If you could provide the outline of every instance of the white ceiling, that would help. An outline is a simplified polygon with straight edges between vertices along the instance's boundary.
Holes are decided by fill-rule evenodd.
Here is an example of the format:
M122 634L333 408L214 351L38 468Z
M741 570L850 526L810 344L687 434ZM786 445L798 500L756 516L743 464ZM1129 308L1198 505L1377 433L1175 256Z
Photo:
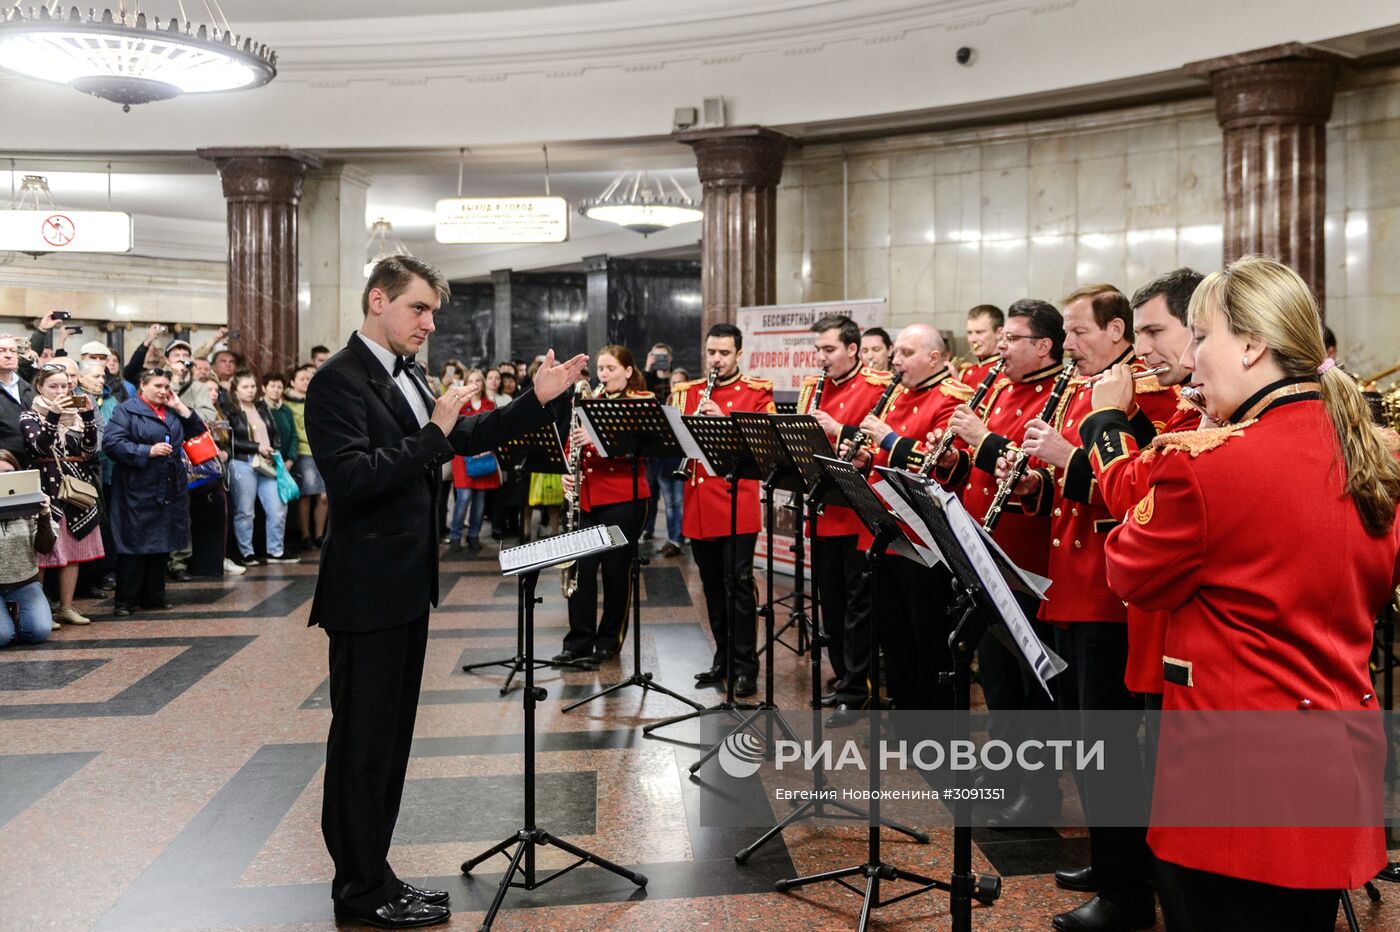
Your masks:
M285 0L221 0L221 5L231 24L237 29L241 23L292 21L311 21L360 18L393 18L428 15L471 14L533 10L544 8L597 4L608 0L397 0L391 3L380 0L300 0L290 3ZM142 9L159 12L164 16L166 9L176 7L174 0L147 1L140 4Z

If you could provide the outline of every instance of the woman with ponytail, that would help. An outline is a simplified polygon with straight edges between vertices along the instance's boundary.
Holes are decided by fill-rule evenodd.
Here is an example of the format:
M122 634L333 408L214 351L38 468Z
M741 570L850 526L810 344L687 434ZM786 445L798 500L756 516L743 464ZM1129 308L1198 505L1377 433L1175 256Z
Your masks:
M1137 607L1170 613L1162 663L1166 687L1149 841L1158 862L1158 888L1169 930L1227 929L1332 930L1340 892L1361 886L1387 863L1382 821L1384 737L1368 670L1374 620L1400 583L1396 510L1400 495L1400 469L1386 435L1374 426L1356 383L1327 359L1316 301L1299 275L1275 260L1248 256L1207 277L1192 297L1188 318L1194 336L1182 359L1216 427L1158 437L1150 451L1151 489L1107 541L1107 581L1120 597Z

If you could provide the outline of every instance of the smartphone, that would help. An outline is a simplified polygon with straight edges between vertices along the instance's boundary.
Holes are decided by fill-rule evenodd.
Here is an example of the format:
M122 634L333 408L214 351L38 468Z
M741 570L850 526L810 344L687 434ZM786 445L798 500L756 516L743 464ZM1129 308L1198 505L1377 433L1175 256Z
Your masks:
M57 321L67 320L71 319L71 312L64 310L55 310L50 313L52 318Z
M671 361L669 353L655 353L654 360L654 370L669 370Z
M163 333L168 332L169 328L165 325L157 325L157 332Z
M83 333L83 329L80 325L79 327L68 328L70 336L80 335Z

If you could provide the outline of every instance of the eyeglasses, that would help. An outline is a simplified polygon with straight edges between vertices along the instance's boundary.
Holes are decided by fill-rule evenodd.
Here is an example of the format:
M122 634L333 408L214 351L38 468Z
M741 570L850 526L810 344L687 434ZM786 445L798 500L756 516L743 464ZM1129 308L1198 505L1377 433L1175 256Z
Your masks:
M1049 339L1049 337L1040 337L1033 335L1009 335L1004 333L999 339L999 343L1004 343L1009 345L1013 344L1017 341L1024 340L1032 340Z
M142 376L170 378L173 378L173 374L169 369L153 368L149 368L142 371Z
M67 367L61 363L45 363L39 367L39 372L51 372L66 371Z

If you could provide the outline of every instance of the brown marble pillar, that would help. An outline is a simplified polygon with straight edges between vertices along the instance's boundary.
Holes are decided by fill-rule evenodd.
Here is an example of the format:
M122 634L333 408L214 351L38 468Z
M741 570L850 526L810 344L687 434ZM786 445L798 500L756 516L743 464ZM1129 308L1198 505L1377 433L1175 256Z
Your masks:
M1273 255L1292 267L1313 287L1321 307L1325 307L1324 222L1326 181L1326 124L1329 119L1339 70L1345 59L1331 52L1295 42L1284 45L1188 64L1187 73L1210 80L1223 133L1224 199L1223 256L1225 262L1246 254Z
M675 138L693 147L703 188L702 303L701 337L714 323L734 321L737 307L772 304L776 297L776 191L789 138L774 131L755 126L684 132Z
M298 361L298 247L297 224L303 179L307 169L320 167L320 159L307 153L281 148L213 148L196 150L199 156L216 162L227 201L228 251L228 304L231 348L243 355L248 365L259 373L288 369Z

